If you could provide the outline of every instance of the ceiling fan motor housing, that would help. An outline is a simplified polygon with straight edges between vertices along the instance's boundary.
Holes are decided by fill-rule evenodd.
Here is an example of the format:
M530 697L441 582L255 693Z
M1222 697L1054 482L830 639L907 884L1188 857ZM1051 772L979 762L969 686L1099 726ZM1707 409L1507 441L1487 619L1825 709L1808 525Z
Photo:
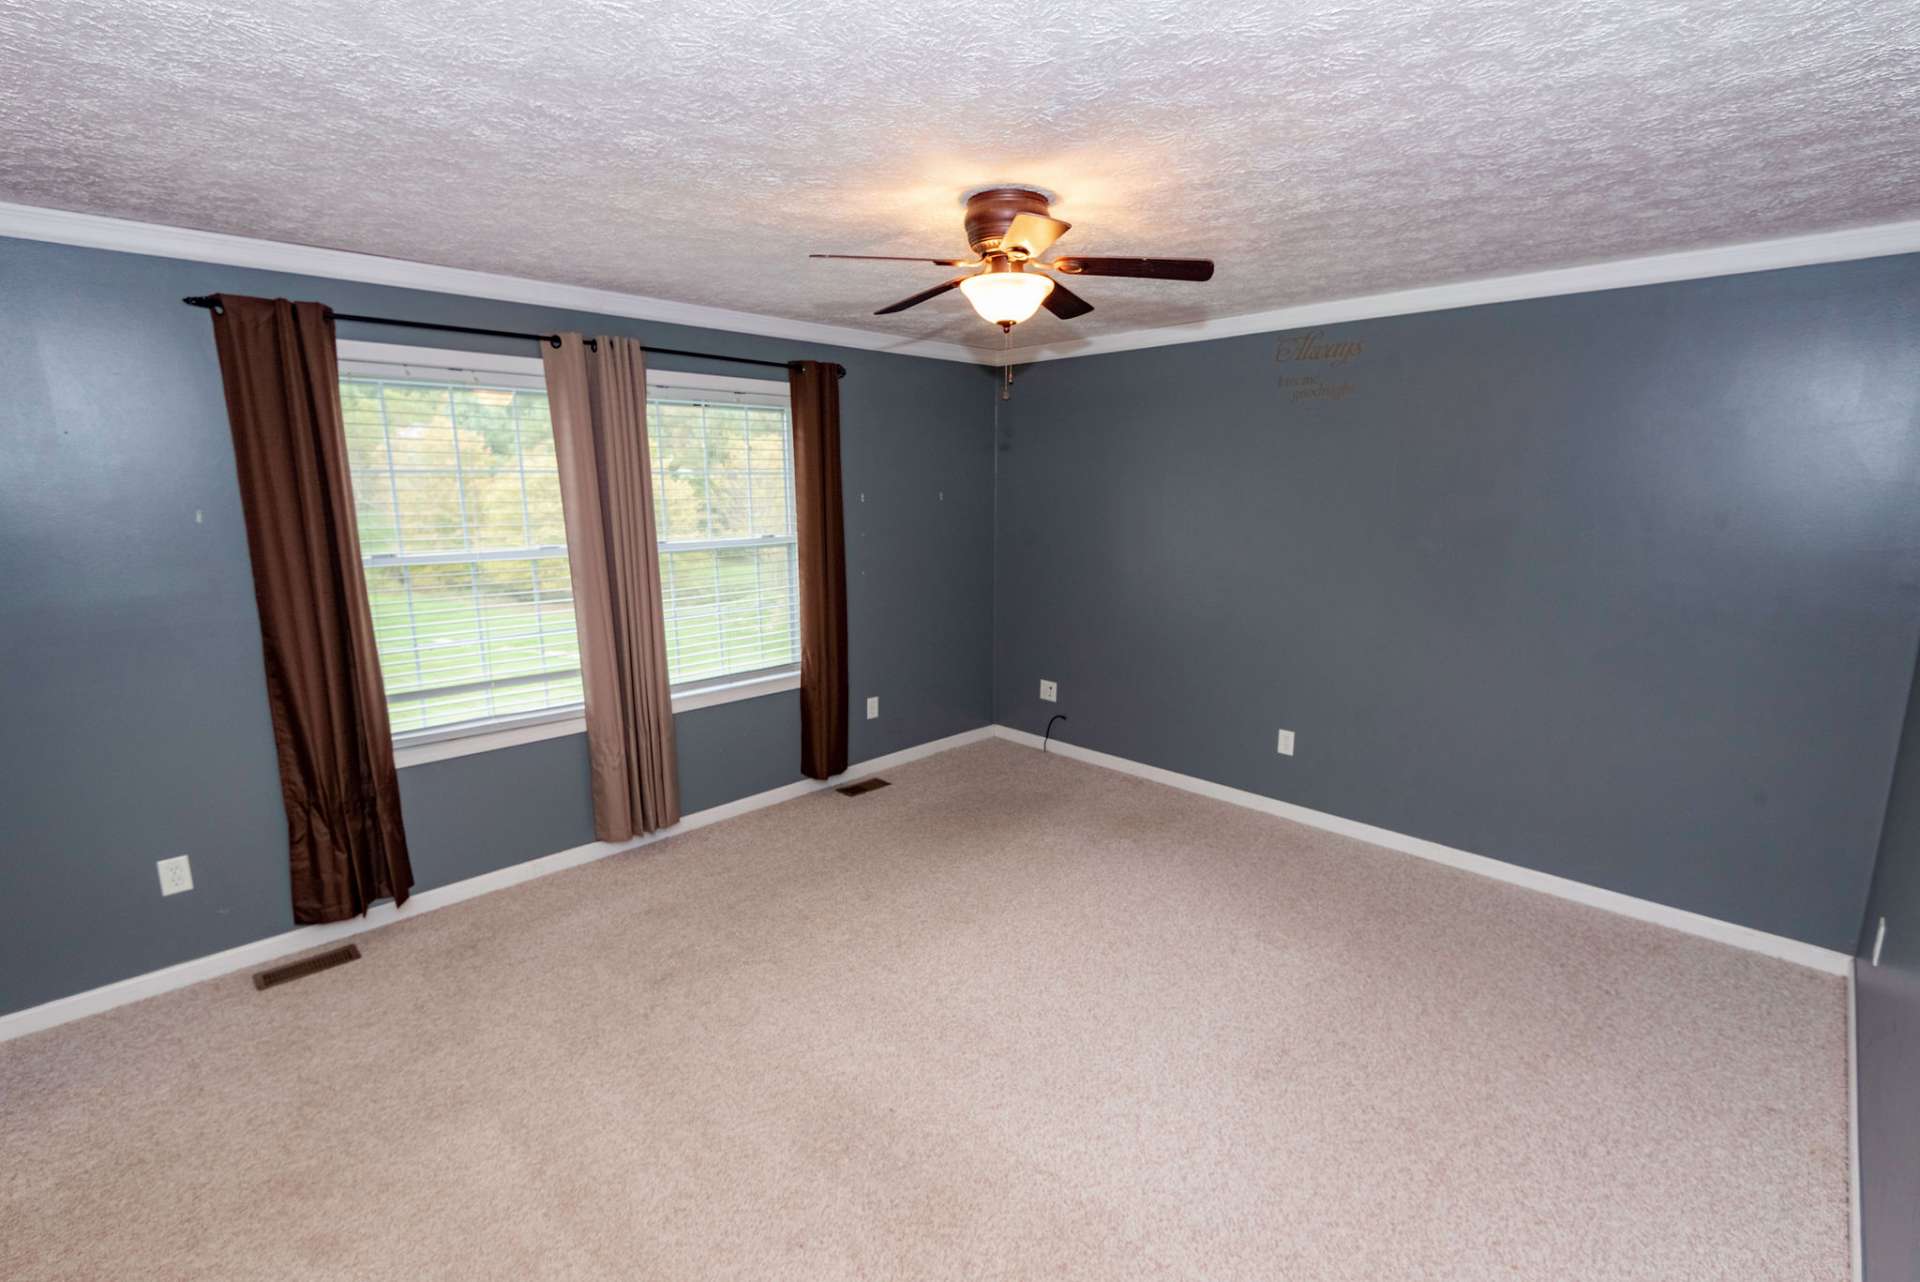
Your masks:
M1057 257L1048 262L1040 259L1071 229L1069 223L1050 216L1051 194L1027 186L983 187L966 197L964 226L975 260L887 255L814 254L816 258L846 258L919 263L964 269L961 274L875 311L883 317L905 311L959 288L982 318L1008 331L1044 306L1056 319L1070 320L1093 311L1092 306L1048 273L1204 282L1213 276L1212 260L1135 257Z
M966 205L965 228L969 243L975 253L984 256L997 252L1006 230L1017 214L1028 213L1049 217L1049 201L1044 195L1031 189L1014 187L984 189L970 197Z

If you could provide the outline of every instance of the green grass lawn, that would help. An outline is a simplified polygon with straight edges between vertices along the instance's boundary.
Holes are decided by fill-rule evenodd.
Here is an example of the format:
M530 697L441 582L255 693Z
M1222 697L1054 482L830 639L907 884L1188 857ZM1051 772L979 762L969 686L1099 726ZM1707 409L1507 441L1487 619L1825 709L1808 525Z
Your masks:
M539 601L534 600L534 564L525 561L481 563L478 593L467 565L411 566L411 605L400 569L389 566L369 568L368 587L395 732L535 710L581 699L579 677L416 699L390 698L425 688L578 668L574 618L564 560L546 559L539 564ZM783 546L669 553L662 577L668 610L667 645L674 684L797 662L787 589L789 548Z

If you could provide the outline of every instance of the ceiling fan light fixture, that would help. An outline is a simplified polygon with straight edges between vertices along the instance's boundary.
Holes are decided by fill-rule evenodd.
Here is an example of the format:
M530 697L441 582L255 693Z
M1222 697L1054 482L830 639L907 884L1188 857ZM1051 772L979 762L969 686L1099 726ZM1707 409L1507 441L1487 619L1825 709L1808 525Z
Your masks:
M990 270L963 280L959 287L979 315L984 319L1005 329L1032 317L1055 287L1052 279L1039 274L1020 271Z
M1067 285L1031 268L1080 277L1107 276L1157 280L1205 282L1213 277L1214 264L1208 259L1145 257L1070 257L1039 261L1071 227L1047 213L1052 199L1046 192L1026 187L993 187L978 190L967 196L965 230L973 259L816 254L815 258L873 258L963 268L962 273L881 308L872 314L889 317L960 289L979 316L1008 332L1043 306L1058 320L1071 321L1095 310Z

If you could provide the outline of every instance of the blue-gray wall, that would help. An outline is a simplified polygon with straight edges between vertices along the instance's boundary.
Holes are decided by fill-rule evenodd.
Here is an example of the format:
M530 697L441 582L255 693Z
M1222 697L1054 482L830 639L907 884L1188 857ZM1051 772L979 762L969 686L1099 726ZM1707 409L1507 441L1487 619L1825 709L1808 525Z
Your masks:
M852 695L851 756L857 761L985 724L990 710L993 375L976 367L434 294L0 239L0 716L0 1014L290 929L285 843L246 546L210 320L180 297L219 291L322 300L339 310L521 330L577 329L634 335L658 345L772 359L821 358L846 365L842 406ZM583 737L571 737L402 770L404 810L419 888L437 886L593 840ZM798 779L798 695L789 693L686 713L677 718L684 808L694 811ZM162 899L153 861L179 852L192 855L195 891ZM341 337L442 344L462 340L342 324ZM658 366L739 374L739 366L660 358ZM866 695L879 694L884 716L872 723L856 715ZM471 340L471 347L530 354L530 345Z
M1908 694L1904 728L1856 964L1856 1033L1864 1261L1867 1282L1909 1282L1920 1277L1920 670ZM1870 962L1881 918L1888 927L1878 966Z
M853 694L882 696L881 721L852 720L856 760L997 720L1040 730L1039 677L1061 681L1069 740L1821 945L1851 948L1861 920L1920 622L1919 258L1888 259L1332 326L1299 353L1299 335L1252 337L1044 364L1021 371L1012 402L992 400L993 375L969 367L479 300L0 240L0 564L8 597L0 612L0 1012L286 929L283 844L246 553L209 323L179 296L218 290L322 298L338 308L481 325L632 333L658 345L842 361ZM406 769L401 779L420 885L440 885L590 839L583 745L577 737ZM695 810L793 780L797 697L788 693L681 716L685 805ZM196 892L161 900L152 861L184 850L195 857ZM1300 734L1296 758L1272 752L1280 726ZM1361 343L1343 363L1322 349Z
M998 416L995 719L1037 732L1056 710L1068 741L1833 949L1852 951L1862 916L1920 619L1920 261L1905 257L1466 309L1072 360L1024 369ZM1061 682L1058 708L1036 699L1039 678ZM1274 751L1279 727L1298 733L1295 758Z
M178 298L217 290L321 299L344 310L516 329L578 328L739 355L841 361L853 695L880 694L885 717L851 722L856 761L996 720L1036 730L1057 710L1071 741L1828 947L1870 949L1879 916L1891 924L1882 964L1859 973L1860 1084L1868 1277L1920 1277L1920 949L1920 682L1911 682L1920 614L1920 258L1888 259L1334 326L1316 335L1258 336L1025 368L1011 403L989 401L994 377L971 367L416 292L0 239L0 1014L289 929L284 838L244 536L209 319ZM583 742L578 736L404 769L400 777L419 886L441 885L592 839ZM694 811L796 779L797 696L787 693L678 716L684 806ZM194 856L195 892L162 900L152 861L182 851ZM1063 683L1058 708L1034 697L1040 677ZM1300 735L1296 758L1273 752L1281 726Z

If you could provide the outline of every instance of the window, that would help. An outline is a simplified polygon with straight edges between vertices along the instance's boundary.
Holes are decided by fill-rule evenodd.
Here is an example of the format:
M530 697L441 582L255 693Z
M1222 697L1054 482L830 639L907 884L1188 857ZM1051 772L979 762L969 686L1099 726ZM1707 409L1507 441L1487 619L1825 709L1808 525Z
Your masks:
M420 744L509 729L574 730L583 705L578 649L553 436L541 363L537 358L485 356L344 340L339 344L342 406L369 599L396 743ZM648 428L670 676L678 708L792 687L799 659L791 434L786 383L661 372L649 374Z
M341 342L341 398L365 573L393 732L404 741L577 715L583 700L554 442L543 375L537 358L456 357L450 353ZM467 369L446 362L471 359Z
M784 382L665 373L649 378L648 425L670 678L677 689L793 670L798 663L797 562L788 388Z

